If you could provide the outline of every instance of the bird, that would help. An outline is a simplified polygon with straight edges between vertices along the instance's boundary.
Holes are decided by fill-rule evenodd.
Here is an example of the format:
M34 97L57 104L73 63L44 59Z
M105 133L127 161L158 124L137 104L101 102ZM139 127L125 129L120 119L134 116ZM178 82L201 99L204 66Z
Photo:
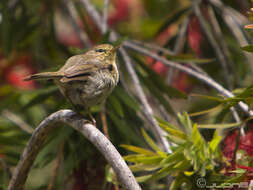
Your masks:
M80 109L87 110L93 124L97 123L90 112L90 107L103 104L105 100L112 91L117 84L119 80L119 74L116 62L116 58L117 50L120 46L113 46L109 44L101 44L96 46L95 46L85 53L83 54L75 55L69 58L66 62L58 71L52 72L44 72L35 74L28 76L24 79L25 81L32 80L48 79L52 79L59 88L61 93L72 103L75 109L80 111Z

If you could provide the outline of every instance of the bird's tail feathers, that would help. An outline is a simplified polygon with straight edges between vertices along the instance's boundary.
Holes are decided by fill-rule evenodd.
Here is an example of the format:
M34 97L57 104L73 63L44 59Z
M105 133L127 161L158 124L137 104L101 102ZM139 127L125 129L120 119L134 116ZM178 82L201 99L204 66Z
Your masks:
M26 81L32 80L47 79L53 79L62 77L62 75L58 72L42 72L44 73L39 73L28 76L25 78L23 79Z

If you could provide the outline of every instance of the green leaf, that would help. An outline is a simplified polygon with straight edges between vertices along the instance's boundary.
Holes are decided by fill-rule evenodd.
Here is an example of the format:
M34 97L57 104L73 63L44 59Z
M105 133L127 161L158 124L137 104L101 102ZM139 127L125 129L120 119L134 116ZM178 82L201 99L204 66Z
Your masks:
M36 158L34 165L38 165L41 167L43 167L55 158L54 156L52 157L48 155L51 154L55 151L59 151L60 143L62 143L64 139L66 139L73 131L73 129L68 127L64 127L66 128L60 128L56 129L56 133L55 131L53 135L52 134L50 141L49 139L46 145L45 145ZM47 158L48 158L48 160L44 159Z
M112 96L109 96L107 100L108 100L108 101L111 105L114 110L116 110L113 112L117 113L122 119L124 116L124 112L121 104L119 100L115 96L111 95Z
M185 16L185 14L189 9L189 7L187 7L182 9L175 11L177 12L171 13L169 17L165 19L164 23L162 24L157 33L158 34L162 32L166 29L167 29L168 26L175 22L183 16Z
M138 181L136 182L142 183L147 181L152 178L152 175L150 174L148 175L147 175L136 177L134 178Z
M222 103L225 101L224 99L220 97L211 96L196 94L191 94L191 96L205 99L214 101Z
M238 123L233 123L217 124L198 124L197 126L198 128L213 129L224 129L234 127L238 127L242 125L242 122L236 122Z
M214 150L216 150L218 146L221 141L221 136L218 135L218 131L216 130L211 141L210 141L208 146L211 151L214 152L216 151Z
M130 145L119 145L122 147L130 151L135 152L140 154L149 155L155 155L155 153L147 149L142 148Z
M119 118L117 114L111 111L108 111L109 117L112 122L118 129L118 131L117 132L124 136L128 139L132 141L135 144L143 144L142 140L141 139L136 133L130 126L132 126L137 123L133 123L130 121L126 121L126 119L124 118ZM129 123L126 123L127 122Z
M184 128L189 135L192 134L192 125L193 125L191 120L189 116L185 111L183 114L178 113L178 117L180 121L184 127Z
M181 161L180 161L176 164L170 164L160 170L152 176L153 181L154 180L157 180L164 177L169 175L176 171L181 171L181 172L188 169L191 165L189 161L185 160Z
M140 108L138 102L132 97L124 90L120 87L116 87L113 92L120 100L123 104L131 108L136 111L140 111Z
M12 47L11 48L12 42L12 33L13 33L11 21L10 16L10 12L7 7L8 7L8 5L7 1L5 2L4 3L6 8L3 9L2 16L2 20L1 29L2 33L1 31L2 36L1 36L3 51L5 56L8 57L8 56L10 52Z
M138 163L138 164L129 165L129 169L130 167L131 171L135 172L144 171L152 171L156 170L160 168L160 165L156 164L149 164L147 165L142 163Z
M195 145L196 146L200 148L201 148L201 146L205 144L205 141L201 135L197 127L197 124L195 124L193 125L193 129L192 136L193 142Z
M216 187L219 188L225 188L229 185L227 184L231 185L233 183L237 183L241 182L244 178L245 177L244 174L240 174L242 175L238 175L227 180L223 183L220 185Z
M241 47L242 50L253 53L253 45L249 45Z
M181 54L177 55L166 55L166 58L170 60L182 63L193 63L191 62L198 63L208 63L213 62L216 60L214 59L204 59L196 58L192 55L188 54Z
M180 144L184 144L185 143L187 139L185 139L179 138L173 135L167 134L167 138L169 142L174 143L180 145Z
M130 155L122 157L127 161L136 163L149 164L153 165L154 164L159 164L163 158L160 156L150 156L138 154L138 155L137 154L133 155Z
M183 153L183 148L181 147L179 148L177 148L177 150L170 154L165 158L161 161L160 165L163 165L168 164L173 162L177 162L181 161L185 159L185 157Z
M23 109L26 109L30 107L40 103L44 101L50 96L55 93L58 89L57 86L52 86L44 89L38 90L37 89L34 93L33 91L35 97L31 100L25 105L24 105Z
M198 112L190 113L189 116L197 116L207 114L218 111L219 109L220 111L223 105L221 104L219 104L219 105L212 108L208 109Z
M182 188L180 188L183 184L187 184L185 185L187 188L188 189L192 189L192 183L188 178L183 175L180 175L180 174L176 176L175 181L174 179L171 185L169 190L177 190Z
M165 125L161 123L159 123L160 127L166 131L168 133L177 137L181 139L185 139L183 140L187 139L187 135L179 130L171 128L167 125Z
M157 145L156 144L152 139L152 138L148 136L148 135L143 128L141 130L142 134L144 137L146 141L153 150L157 152L163 152L161 148Z
M156 116L155 117L158 122L160 126L161 123L161 125L165 125L173 129L179 130L178 129L178 127L174 126L166 121Z

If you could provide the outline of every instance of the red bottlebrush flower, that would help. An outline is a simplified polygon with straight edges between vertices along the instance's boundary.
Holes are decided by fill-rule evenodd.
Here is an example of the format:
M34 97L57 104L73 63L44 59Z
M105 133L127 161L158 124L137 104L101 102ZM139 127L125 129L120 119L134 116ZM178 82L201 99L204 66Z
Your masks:
M164 77L168 75L167 74L169 69L169 67L158 61L156 61L152 58L151 57L147 57L147 64L158 74Z
M247 176L252 176L253 171L253 167L251 166L247 166L241 165L236 163L236 160L234 160L234 155L237 141L238 135L238 130L234 130L229 133L228 134L223 141L223 145L222 149L223 155L227 158L228 162L226 167L225 168L225 175L232 175L231 171L236 170L236 168L239 168L247 170L247 173L246 171L245 176L248 180ZM240 136L238 147L238 150L244 150L246 155L249 156L253 156L253 128L248 130L244 136Z
M172 34L175 27L171 26L170 26L166 29L156 37L156 40L158 44L163 45L171 38L171 34Z
M121 21L127 20L129 17L129 13L131 0L113 0L113 4L115 8L113 12L109 15L108 21L109 25L113 25Z
M172 86L173 86L178 89L184 92L188 92L191 89L192 85L191 81L190 81L188 76L186 73L180 72L174 72L174 78L173 76ZM147 57L147 64L158 74L163 77L167 77L168 73L170 68L162 63L153 59L149 57Z
M202 50L201 46L204 41L203 33L200 25L198 20L196 16L192 16L190 21L188 29L188 33L187 36L190 47L192 48L196 55L201 56L202 54Z
M173 86L179 90L183 91L184 92L188 92L192 87L193 86L188 75L186 73L180 72L176 72L178 73L174 76L173 80L172 85Z
M230 159L232 159L234 156L234 151L236 143L236 139L238 134L238 130L234 130L229 133L228 134L223 141L223 147L222 151L224 156Z
M25 56L18 56L11 65L6 68L4 73L4 77L7 82L13 86L20 89L34 89L36 86L34 81L25 81L23 80L26 76L31 74L34 73L34 70L31 65L31 60L29 56L23 55Z
M237 165L237 169L238 168L244 169L251 173L253 173L253 167L250 167L242 165Z
M249 156L253 156L253 130L248 130L244 137L243 135L240 140L239 149L245 150Z

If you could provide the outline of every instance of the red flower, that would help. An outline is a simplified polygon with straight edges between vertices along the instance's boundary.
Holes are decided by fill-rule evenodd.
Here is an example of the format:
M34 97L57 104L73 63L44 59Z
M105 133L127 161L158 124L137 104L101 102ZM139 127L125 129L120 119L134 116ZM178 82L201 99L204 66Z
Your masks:
M21 56L19 56L16 58L15 59L11 65L4 69L4 77L7 82L13 86L20 89L34 89L36 86L34 81L25 81L23 80L26 76L31 74L34 73L34 70L31 65L31 59L29 56L25 55Z
M228 160L227 166L225 168L226 172L224 173L227 175L231 175L231 171L236 170L234 169L239 168L247 170L247 171L245 174L246 177L253 174L249 174L252 173L253 173L253 167L241 165L236 163L236 160L234 160L234 155L237 141L238 135L238 130L233 130L227 135L223 141L223 148L222 150L223 154ZM247 156L253 156L253 128L252 128L248 130L244 136L240 136L238 147L238 150L243 150L246 152Z
M193 16L190 21L188 29L188 36L187 34L188 41L190 46L197 55L200 56L202 55L202 49L201 45L203 44L204 40L203 33L200 25L198 20L196 16Z
M131 2L131 0L113 0L113 4L115 8L113 12L109 15L108 21L109 25L113 25L121 21L127 20L129 17L130 6L129 6Z

